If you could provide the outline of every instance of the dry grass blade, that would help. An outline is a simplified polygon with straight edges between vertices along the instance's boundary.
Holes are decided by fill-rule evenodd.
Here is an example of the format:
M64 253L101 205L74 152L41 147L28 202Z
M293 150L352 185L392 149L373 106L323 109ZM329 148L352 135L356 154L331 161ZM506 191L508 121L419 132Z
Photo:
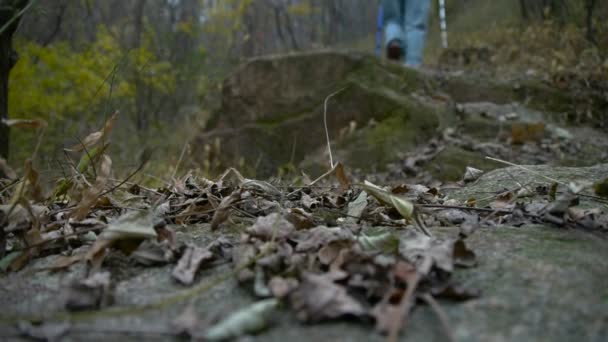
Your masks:
M333 166L330 170L311 182L310 182L308 186L313 186L317 184L317 183L333 174L335 174L340 184L340 189L345 190L349 188L351 184L350 180L346 174L344 167L342 163L338 162L337 164Z

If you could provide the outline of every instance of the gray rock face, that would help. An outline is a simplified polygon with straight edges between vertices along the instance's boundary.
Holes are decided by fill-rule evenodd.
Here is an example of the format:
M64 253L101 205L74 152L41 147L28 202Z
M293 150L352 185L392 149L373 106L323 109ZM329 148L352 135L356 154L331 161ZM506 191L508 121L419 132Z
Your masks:
M458 341L604 341L608 333L608 291L606 287L606 275L608 271L608 241L606 235L539 225L525 225L520 227L502 226L479 230L467 239L467 244L477 255L478 267L457 271L455 275L465 286L481 289L481 298L462 303L441 302L450 324L452 333ZM188 300L175 300L175 296L189 290L171 279L171 266L149 267L137 266L123 256L110 258L103 268L109 270L116 284L114 308L74 316L66 341L106 340L109 335L121 340L170 340L174 337L171 322L191 304L202 322L212 322L254 302L252 293L239 286L234 277L230 277L231 267L227 263L202 270L196 279L197 292L184 296ZM83 264L73 266L67 274L35 270L53 263L54 256L38 260L19 273L0 276L0 339L17 339L16 320L40 316L63 320L69 316L55 316L62 310L64 289L72 280L84 277ZM250 339L256 341L384 341L384 337L374 332L372 324L343 321L318 325L301 325L290 311L282 312L271 329ZM452 196L469 198L515 185L514 179L527 178L530 182L547 183L546 179L515 168L494 170ZM414 311L404 328L403 341L445 341L446 337L436 317L429 308L423 306ZM585 168L531 167L534 172L566 182L594 181L606 177L608 164ZM208 225L179 228L178 239L203 247L215 238ZM437 235L451 236L457 234L456 228L432 228Z

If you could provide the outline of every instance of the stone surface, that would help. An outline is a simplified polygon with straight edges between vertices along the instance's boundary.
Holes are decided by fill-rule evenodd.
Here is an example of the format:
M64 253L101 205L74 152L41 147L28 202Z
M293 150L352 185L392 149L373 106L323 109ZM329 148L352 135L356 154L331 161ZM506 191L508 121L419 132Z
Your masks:
M608 271L608 236L604 233L594 233L537 225L526 225L518 228L503 226L478 230L468 238L468 245L477 253L479 265L474 268L456 271L455 275L464 285L481 289L481 298L463 303L441 302L457 341L569 341L576 340L603 342L608 334L608 290L605 277ZM90 314L78 314L71 316L72 327L65 341L106 340L110 337L123 341L173 339L170 321L192 304L203 322L212 322L253 302L254 298L249 290L240 287L230 275L231 265L221 264L203 269L196 278L197 293L176 301L174 296L190 289L176 283L171 276L171 266L155 267L139 267L120 254L108 259L104 267L111 271L116 284L116 304L112 309ZM19 273L0 276L0 340L19 340L14 322L32 316L53 318L63 304L62 288L72 280L83 276L83 265L76 265L66 273L53 273L36 270L52 262L53 256L38 260ZM371 324L342 321L318 325L301 325L290 311L280 311L272 328L258 336L250 337L252 341L382 341L386 339L375 332ZM513 178L547 183L545 179L514 168L494 170L453 195L464 198L516 185ZM435 315L428 307L419 306L408 321L401 341L446 341ZM592 181L606 177L608 164L585 168L531 167L535 172L564 181ZM178 227L178 239L204 247L215 237L208 225ZM457 228L433 228L438 235L457 235ZM232 238L236 241L238 233L236 229ZM153 305L164 300L162 307ZM152 307L140 308L150 303Z
M367 171L382 169L385 165L430 139L447 126L459 127L476 139L492 141L499 137L508 138L512 124L544 122L548 136L558 129L577 128L582 121L600 128L595 134L604 134L608 100L595 90L586 92L560 88L542 80L529 77L517 79L495 79L468 73L439 73L428 70L416 70L358 53L326 51L264 57L251 60L239 67L224 83L220 108L211 117L208 130L196 138L193 145L201 147L220 139L221 151L217 152L222 166L240 166L247 174L259 177L275 175L280 167L288 165L297 166L313 176L326 172L329 162L323 119L325 99L334 92L344 89L328 100L327 125L335 159L352 168L360 168ZM578 165L605 161L600 153L591 153L581 156L565 156L561 159L571 161L557 164ZM195 153L194 158L205 158L205 153ZM504 117L511 117L510 121L503 121Z

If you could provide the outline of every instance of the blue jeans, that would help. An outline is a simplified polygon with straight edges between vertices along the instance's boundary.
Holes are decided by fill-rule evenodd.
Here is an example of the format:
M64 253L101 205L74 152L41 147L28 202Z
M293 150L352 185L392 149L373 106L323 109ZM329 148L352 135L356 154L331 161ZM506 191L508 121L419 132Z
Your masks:
M422 59L427 30L430 7L430 0L383 0L384 18L385 47L394 40L398 40L403 50L406 65L413 66L418 66L422 63Z

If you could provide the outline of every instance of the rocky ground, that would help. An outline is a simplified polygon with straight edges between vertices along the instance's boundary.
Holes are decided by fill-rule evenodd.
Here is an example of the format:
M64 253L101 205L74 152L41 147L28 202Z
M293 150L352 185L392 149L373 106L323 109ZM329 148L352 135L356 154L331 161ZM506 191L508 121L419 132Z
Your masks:
M54 340L165 340L187 338L198 340L317 340L360 341L388 339L439 341L570 341L578 338L588 341L604 341L608 335L608 293L604 279L608 272L606 180L607 176L606 95L597 89L563 89L545 81L531 78L491 79L459 72L415 71L364 56L328 52L257 59L245 64L225 82L221 107L199 139L201 165L244 165L212 180L190 173L163 189L107 182L108 155L100 154L92 164L98 168L89 174L88 187L76 182L50 200L37 200L35 179L29 176L23 191L13 189L0 209L3 254L0 279L0 337L9 340L33 339ZM335 169L318 180L312 180L330 169L322 115L326 114ZM282 179L268 178L281 171Z

